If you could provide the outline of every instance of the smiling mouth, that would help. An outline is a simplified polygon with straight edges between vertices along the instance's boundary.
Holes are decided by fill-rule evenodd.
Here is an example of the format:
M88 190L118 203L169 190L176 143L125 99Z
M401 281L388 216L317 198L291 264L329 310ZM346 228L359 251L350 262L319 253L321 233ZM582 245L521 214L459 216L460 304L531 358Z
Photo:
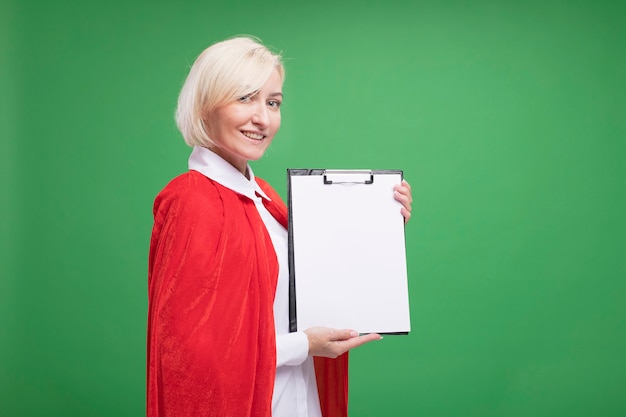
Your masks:
M265 135L259 134L260 133L248 132L242 131L241 133L248 138L256 140L261 140L265 138Z

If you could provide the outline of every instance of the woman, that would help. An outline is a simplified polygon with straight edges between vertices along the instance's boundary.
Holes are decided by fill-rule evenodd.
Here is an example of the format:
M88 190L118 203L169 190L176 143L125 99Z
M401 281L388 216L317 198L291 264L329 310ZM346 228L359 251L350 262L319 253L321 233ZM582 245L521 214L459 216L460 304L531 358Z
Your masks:
M194 63L180 94L176 118L178 126L187 144L193 146L188 172L173 179L156 197L154 208L155 219L149 257L149 306L148 329L147 411L148 417L187 416L274 416L334 417L347 414L347 356L342 354L355 347L380 338L377 334L360 336L352 330L316 328L294 333L288 333L288 296L284 286L287 279L287 209L277 193L265 182L255 176L247 162L261 158L280 126L284 69L280 57L251 38L234 38L213 45L204 51ZM402 213L406 220L410 217L411 195L409 184L396 185L395 198L403 204Z

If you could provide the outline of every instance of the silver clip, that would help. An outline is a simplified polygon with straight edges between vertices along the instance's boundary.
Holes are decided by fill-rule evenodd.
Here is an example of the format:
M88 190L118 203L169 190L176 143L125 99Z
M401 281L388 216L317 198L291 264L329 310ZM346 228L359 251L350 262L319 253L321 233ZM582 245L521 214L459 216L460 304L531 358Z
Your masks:
M373 184L374 178L372 170L325 170L323 175L324 179L324 184L330 185L335 184Z

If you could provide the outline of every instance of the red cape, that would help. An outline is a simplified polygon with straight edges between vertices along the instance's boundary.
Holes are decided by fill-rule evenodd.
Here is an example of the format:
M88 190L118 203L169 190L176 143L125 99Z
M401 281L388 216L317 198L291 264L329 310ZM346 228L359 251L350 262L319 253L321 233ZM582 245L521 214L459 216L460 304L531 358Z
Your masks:
M272 243L253 201L228 189L195 171L190 171L171 181L156 198L154 205L154 225L150 245L148 279L147 417L199 417L204 416L227 417L270 417L276 362L273 303L278 273L278 263ZM347 417L347 393L348 359L347 354L335 360L314 358L323 417ZM268 210L283 226L287 227L287 210L279 195L263 180L256 180L272 201L263 201Z

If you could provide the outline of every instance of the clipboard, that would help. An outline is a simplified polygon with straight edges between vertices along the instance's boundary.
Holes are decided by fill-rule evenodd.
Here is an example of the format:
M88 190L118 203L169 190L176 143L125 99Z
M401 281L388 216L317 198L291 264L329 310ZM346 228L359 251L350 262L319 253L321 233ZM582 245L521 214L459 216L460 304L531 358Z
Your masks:
M361 333L408 334L410 330L410 319L404 227L404 220L400 212L401 205L393 196L393 186L402 182L402 170L354 170L288 169L288 190L289 224L288 232L289 268L290 331L294 332L316 326L353 329Z

